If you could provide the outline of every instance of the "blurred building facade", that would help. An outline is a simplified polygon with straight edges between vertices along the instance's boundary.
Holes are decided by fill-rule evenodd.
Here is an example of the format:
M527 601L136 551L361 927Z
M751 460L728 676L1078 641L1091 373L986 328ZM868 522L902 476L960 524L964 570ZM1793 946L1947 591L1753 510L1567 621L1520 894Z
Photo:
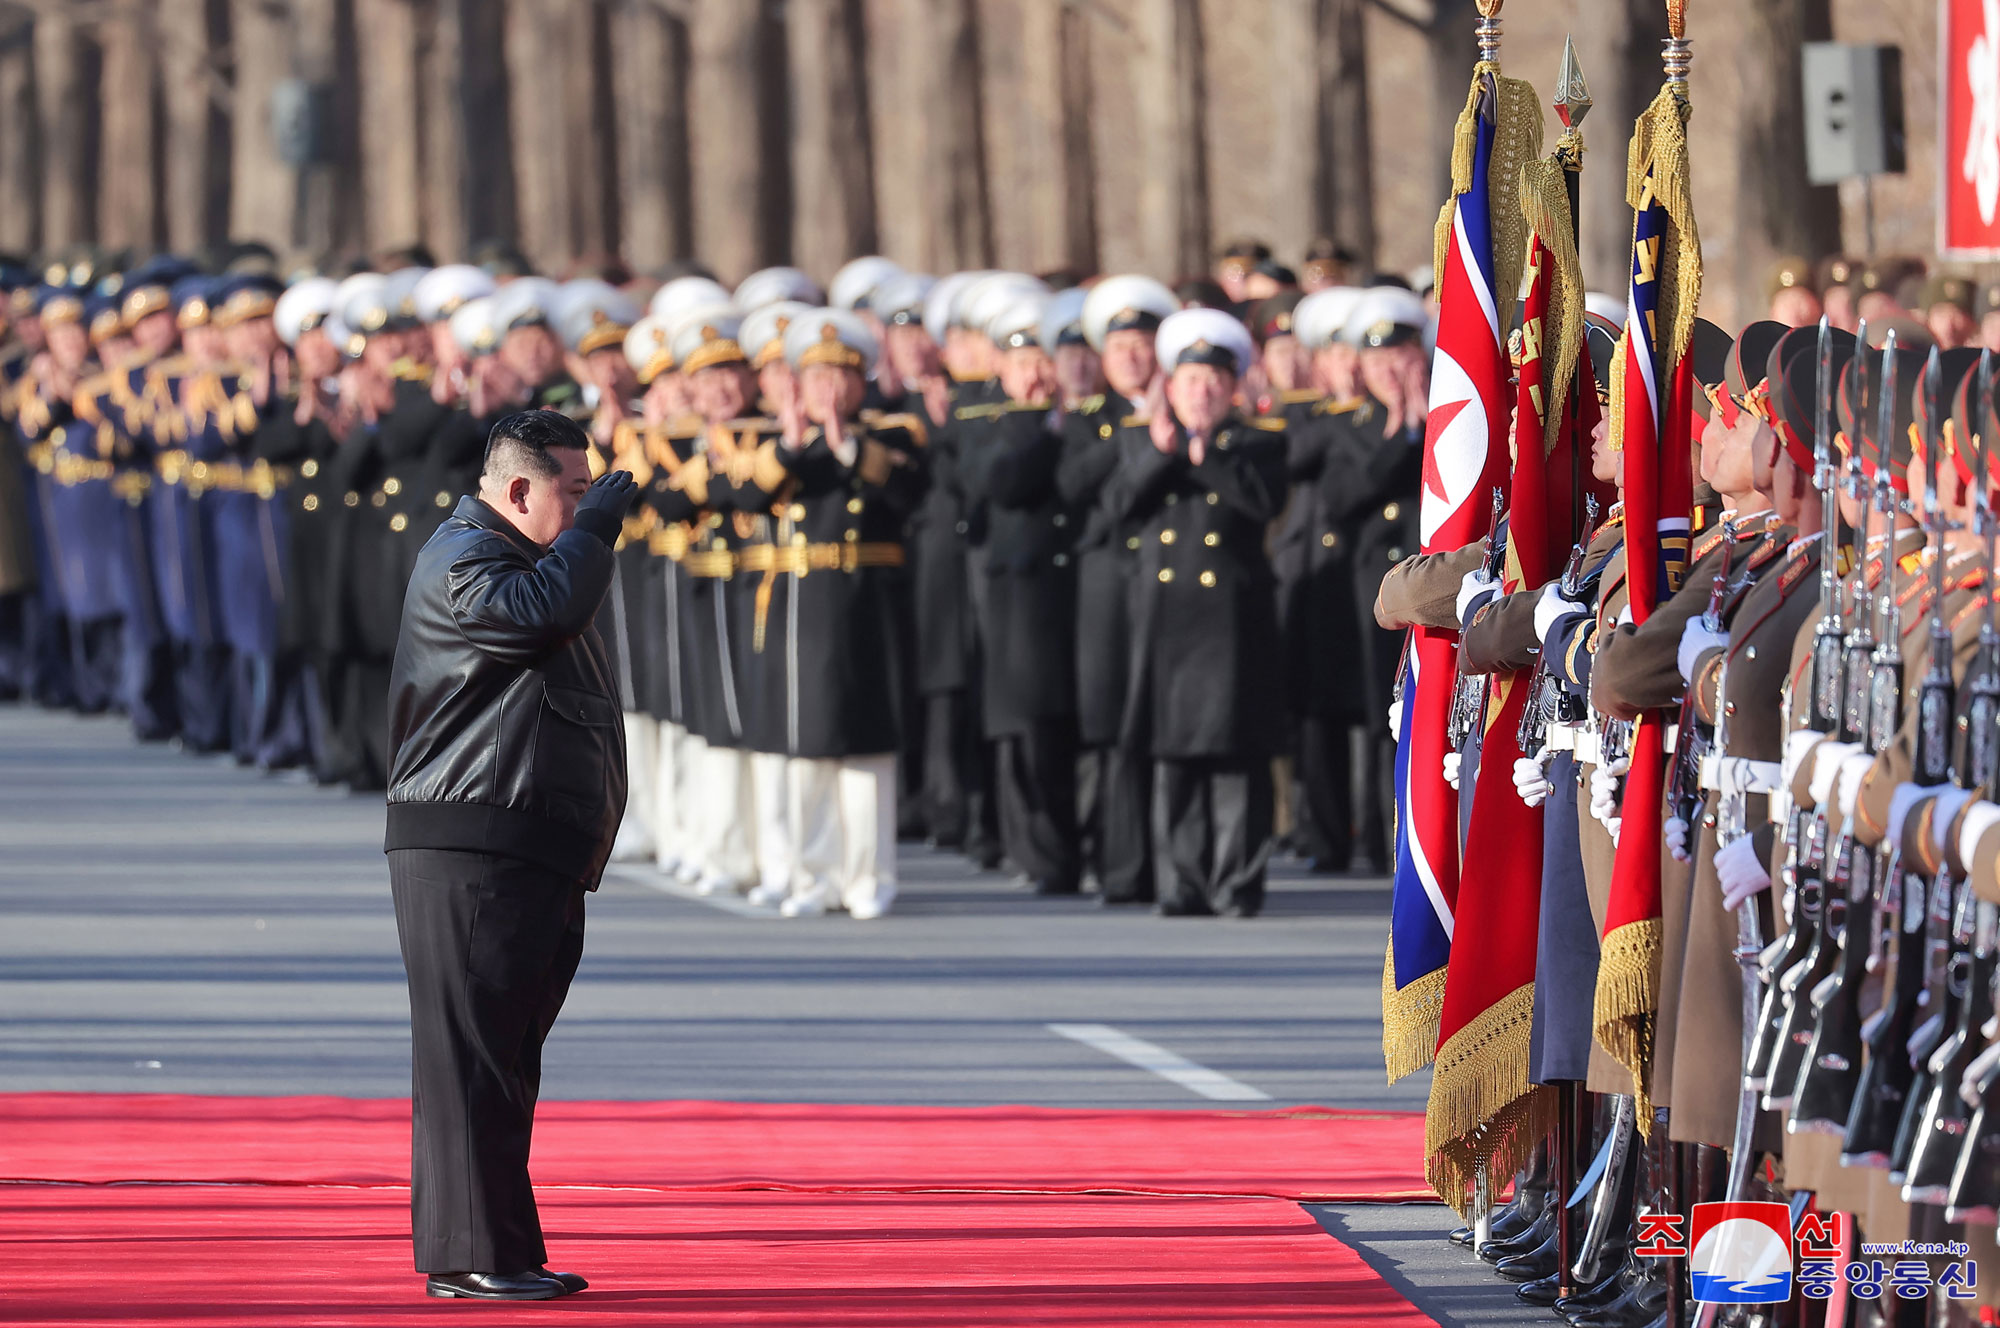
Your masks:
M357 255L420 241L447 259L488 238L511 241L548 269L615 253L639 269L697 257L728 279L768 262L792 261L824 276L847 255L878 250L916 268L1137 269L1168 277L1200 269L1220 241L1260 235L1293 261L1312 238L1331 237L1387 269L1427 262L1449 134L1472 61L1473 0L0 0L0 248L48 251L75 243L195 250L226 237L263 238L295 256ZM1862 247L1859 187L1806 189L1796 95L1798 41L1831 38L1903 45L1910 173L1874 187L1880 248L1925 253L1931 242L1936 32L1932 0L1735 0L1693 7L1696 191L1711 272L1707 313L1726 321L1754 315L1776 256ZM1588 122L1584 250L1595 285L1618 286L1626 231L1624 148L1632 117L1657 88L1661 0L1514 0L1504 8L1506 69L1551 89L1564 35L1573 32L1598 106Z

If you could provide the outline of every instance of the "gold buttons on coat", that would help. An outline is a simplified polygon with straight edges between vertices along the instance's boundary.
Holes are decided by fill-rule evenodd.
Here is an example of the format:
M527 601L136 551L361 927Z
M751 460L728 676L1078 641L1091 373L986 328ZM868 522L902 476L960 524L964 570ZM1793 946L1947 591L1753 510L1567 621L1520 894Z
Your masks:
M1392 501L1383 508L1383 518L1393 521L1400 517L1400 503Z
M314 478L319 472L319 462L315 459L307 459L300 465L300 474L305 478Z
M806 515L806 509L802 503L794 503L788 508L787 515L794 522L803 520Z
M1100 425L1099 433L1101 438L1110 438L1115 430L1110 423L1105 423Z
M319 504L319 500L317 495L308 494L304 498L302 504L302 509L308 512L317 511Z
M846 510L851 514L858 514L862 512L864 504L862 498L856 497L849 500L846 506Z
M1212 491L1206 494L1206 502L1211 506L1215 506L1219 504L1219 494Z
M448 508L451 504L451 494L447 491L439 491L434 498L434 505L439 508Z
M405 530L408 524L408 519L405 514L399 513L393 516L389 524L392 531L399 533Z
M1172 568L1162 568L1158 574L1158 581L1164 584L1173 582L1174 574Z
M1332 532L1326 532L1321 537L1322 546L1330 549L1336 546L1337 540L1337 536Z
M1219 546L1220 542L1220 537L1218 533L1214 532L1210 532L1204 535L1203 540L1204 545L1211 548Z
M1386 556L1388 561L1393 564L1398 563L1403 559L1404 555L1399 545L1389 549Z
M1161 530L1159 537L1160 543L1164 545L1171 545L1175 543L1177 536L1177 532L1172 528Z
M1205 570L1200 574L1199 579L1200 584L1205 588L1213 588L1217 583L1217 579L1214 572Z
M383 481L382 492L390 496L394 496L400 493L401 487L400 480L392 476Z
M348 491L343 496L343 500L344 505L350 508L358 507L359 502L359 496L357 492L353 491Z
M383 491L379 491L370 496L370 501L373 506L377 508L382 508L386 506L388 496L386 489Z
M1126 547L1130 550L1136 551L1140 548L1141 542L1139 538L1135 536L1127 538Z

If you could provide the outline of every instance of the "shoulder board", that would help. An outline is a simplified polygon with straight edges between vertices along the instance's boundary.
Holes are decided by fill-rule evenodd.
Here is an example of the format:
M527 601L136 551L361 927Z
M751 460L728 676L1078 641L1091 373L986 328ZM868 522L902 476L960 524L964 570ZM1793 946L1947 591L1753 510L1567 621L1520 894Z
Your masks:
M1975 614L1982 612L1989 599L1989 595L1983 593L1973 597L1953 618L1950 624L1951 630L1955 631Z
M1150 419L1133 413L1122 418L1120 422L1120 427L1144 427L1150 424Z
M1052 407L1047 399L1035 401L1016 401L1011 399L999 405L998 413L1016 414L1030 412L1045 413Z
M725 427L738 431L747 430L767 431L779 428L777 420L764 416L748 416L731 420Z
M1287 422L1280 418L1265 416L1256 416L1245 419L1245 423L1254 428L1268 432L1283 432L1288 428Z
M1914 575L1922 568L1924 562L1921 550L1917 550L1905 554L1897 559L1898 566L1905 574ZM1851 564L1851 550L1843 546L1847 559Z
M1817 571L1817 560L1802 556L1790 560L1786 566L1780 570L1778 588L1781 597L1788 597L1791 591L1809 575Z
M1078 403L1075 408L1075 413L1084 414L1093 414L1102 410L1106 403L1105 395L1100 393L1085 398Z
M877 411L870 427L882 430L902 430L910 434L920 446L928 442L928 426L926 421L913 413L883 414Z
M1004 403L984 403L955 409L955 418L962 420L989 419L997 417Z
M1342 400L1337 400L1329 397L1321 400L1315 408L1315 413L1335 415L1354 413L1359 410L1365 399L1359 397Z
M1321 394L1311 389L1295 389L1278 393L1278 399L1281 404L1290 405L1304 404L1319 401Z

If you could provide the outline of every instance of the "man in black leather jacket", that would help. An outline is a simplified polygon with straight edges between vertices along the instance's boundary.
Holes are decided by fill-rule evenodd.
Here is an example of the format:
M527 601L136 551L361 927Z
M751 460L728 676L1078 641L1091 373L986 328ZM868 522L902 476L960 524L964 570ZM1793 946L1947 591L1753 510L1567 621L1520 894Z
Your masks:
M627 775L619 701L605 646L592 625L613 577L613 547L637 486L624 470L589 481L586 430L552 410L502 416L489 435L478 497L466 496L419 553L406 594L389 695L391 769L386 844L401 945L409 982L413 1039L413 1227L416 1263L432 1296L541 1300L583 1289L583 1278L550 1272L527 1167L543 1045L582 955L585 892L596 888L624 808Z

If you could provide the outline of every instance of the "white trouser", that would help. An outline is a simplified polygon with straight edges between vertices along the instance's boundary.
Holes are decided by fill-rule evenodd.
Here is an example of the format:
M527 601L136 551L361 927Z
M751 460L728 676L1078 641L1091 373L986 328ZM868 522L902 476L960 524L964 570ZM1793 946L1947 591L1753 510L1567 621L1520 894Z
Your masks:
M787 770L792 761L782 754L757 752L749 755L751 784L754 791L754 851L756 862L756 881L768 894L781 899L787 892L796 872L797 864L793 817L787 786Z
M788 764L792 814L796 834L798 869L794 878L794 898L822 899L826 904L872 915L886 911L896 894L896 756L888 754L840 759L795 759Z
M746 888L756 881L756 864L751 834L753 799L750 752L739 748L706 745L700 761L697 793L697 838L701 845L704 873L734 889Z
M657 726L650 716L635 712L623 712L623 722L627 752L628 795L611 854L613 861L642 861L652 859L660 842L656 799Z
M690 763L699 759L700 741L680 725L667 721L656 722L657 744L656 775L653 787L655 813L653 822L658 865L667 872L700 866L698 849L691 841L691 829L696 823L687 800L697 781Z

